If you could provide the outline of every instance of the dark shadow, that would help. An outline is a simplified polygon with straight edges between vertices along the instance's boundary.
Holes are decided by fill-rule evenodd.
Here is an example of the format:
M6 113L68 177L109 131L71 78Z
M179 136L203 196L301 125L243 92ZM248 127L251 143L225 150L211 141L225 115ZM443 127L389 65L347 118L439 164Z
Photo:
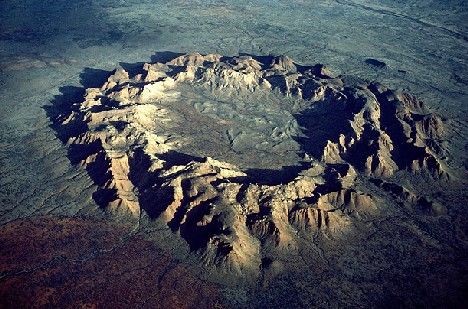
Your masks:
M184 67L175 66L171 66L171 69L170 76L174 77L179 73L184 71Z
M248 183L255 183L265 185L276 185L286 183L292 181L302 171L308 168L308 163L302 163L301 165L289 166L284 166L280 169L247 169L243 171L248 175L245 177L230 178L229 181L233 182ZM162 154L158 154L158 158L166 161L165 166L166 169L177 165L186 165L192 162L205 162L206 158L190 155L172 150Z
M159 156L157 157L165 161L166 161L166 167L171 167L177 165L185 165L193 161L194 162L203 162L204 160L203 158L190 155L172 150L168 151L168 152L161 154L157 155Z
M308 168L310 166L306 163L302 163L301 165L289 166L283 166L281 170L267 169L248 169L244 172L248 175L244 182L253 183L264 185L277 185L287 183L293 180L297 177L300 172Z
M285 93L286 92L288 88L286 80L280 75L273 75L265 78L271 85L273 89L278 89L281 93Z
M323 150L326 145L328 140L337 141L341 133L345 134L351 129L347 117L350 113L346 112L350 107L349 103L341 100L327 100L315 103L309 108L300 113L295 115L295 118L298 123L303 129L304 136L294 138L301 146L301 150L317 159L321 159L323 155Z
M55 96L49 105L44 105L43 108L51 122L50 126L54 131L59 139L64 143L66 143L70 137L79 135L81 133L85 132L87 128L85 124L81 121L69 122L63 125L63 121L74 111L78 109L78 103L82 102L86 89L90 87L99 87L104 83L111 74L111 72L99 69L91 68L84 68L80 75L79 74L81 87L77 86L65 86L59 88L60 94Z
M111 71L102 70L102 69L91 68L87 67L80 74L80 84L81 84L83 88L92 88L101 87L107 80L112 73Z
M165 63L170 61L180 56L184 55L184 53L181 53L169 51L161 51L156 53L150 57L151 62L156 62Z
M202 226L196 224L202 220L203 216L210 213L211 201L206 201L194 208L187 213L185 221L180 227L180 235L186 240L189 245L191 250L194 251L205 247L210 238L214 235L228 235L230 233L223 223L220 217L222 215L215 215L209 224ZM220 244L220 254L225 255L229 253L232 249L232 245L225 243L227 244Z
M153 162L149 155L145 153L142 148L137 148L129 159L129 179L138 190L139 194L138 198L141 209L145 211L150 218L155 219L162 213L173 200L174 193L172 188L168 187L162 187L162 180L160 179L158 171L150 171L150 168Z
M164 179L161 178L158 170L151 172L149 171L152 164L152 160L141 148L135 150L129 162L130 170L129 178L133 185L137 187L139 192L139 199L140 207L147 213L150 218L155 219L167 208L169 204L173 202L174 190L170 187L165 187L163 184ZM175 151L169 151L163 154L158 154L158 158L166 161L164 171L176 165L185 165L191 162L204 162L203 158L196 157ZM177 225L177 220L170 222L169 227L172 228ZM180 210L183 211L183 206ZM183 215L182 212L179 217Z
M92 142L94 143L86 144L73 144L69 145L68 153L68 157L71 163L73 164L77 164L91 155L98 152L101 148L101 143L99 142Z
M107 79L111 74L111 72L99 69L91 68L84 68L82 72L79 74L81 86L65 86L59 88L60 94L55 96L48 105L44 105L43 108L51 122L49 126L53 129L57 137L65 144L72 137L76 137L87 131L87 125L79 117L73 121L64 121L70 119L71 114L79 109L79 103L83 101L86 89L92 87L100 87ZM98 152L102 149L100 142L96 142L89 144L74 144L69 146L67 156L72 164L77 164L92 154L97 154L95 164L91 164L87 166L87 172L94 183L99 186L104 185L111 177L107 168L109 164L108 160ZM93 194L93 198L99 206L104 207L115 198L116 190L100 189Z
M54 99L50 102L53 104L43 106L47 116L51 121L50 127L53 129L57 137L65 144L71 136L75 136L85 131L87 126L80 124L62 124L62 121L66 119L64 118L77 108L73 105L81 101L85 93L85 89L83 87L69 86L59 87L60 95L54 96Z
M365 60L365 63L369 65L373 66L380 69L386 68L387 66L385 62L376 59L370 58L369 58Z
M129 77L132 78L139 74L143 73L143 66L145 63L146 62L129 63L123 62L119 62L119 64L124 70L128 72Z

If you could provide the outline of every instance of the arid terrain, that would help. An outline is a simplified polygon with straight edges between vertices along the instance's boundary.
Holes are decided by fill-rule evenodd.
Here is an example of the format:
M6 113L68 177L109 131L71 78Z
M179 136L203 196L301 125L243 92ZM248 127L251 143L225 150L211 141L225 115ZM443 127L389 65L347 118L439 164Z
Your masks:
M244 1L218 3L210 1L84 1L2 3L0 11L0 125L0 307L167 308L281 308L402 307L463 308L468 300L467 185L467 26L467 5L460 1L377 1L371 5L364 1Z

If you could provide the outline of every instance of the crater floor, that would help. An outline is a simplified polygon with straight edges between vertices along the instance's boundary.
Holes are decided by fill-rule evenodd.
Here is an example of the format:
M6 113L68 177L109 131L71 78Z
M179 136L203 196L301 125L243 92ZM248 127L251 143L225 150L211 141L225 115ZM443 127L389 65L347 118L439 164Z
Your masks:
M294 116L304 107L311 104L292 98L287 98L279 94L273 94L268 91L243 92L245 91L228 92L212 89L206 85L195 85L187 83L182 83L173 90L177 92L177 98L168 99L164 98L153 104L166 110L169 121L158 124L154 134L161 135L170 135L170 140L178 144L173 150L192 156L199 157L208 156L218 160L234 164L243 170L256 169L268 169L279 170L283 167L299 165L303 158L300 145L296 140L304 135ZM157 117L154 122L160 122Z

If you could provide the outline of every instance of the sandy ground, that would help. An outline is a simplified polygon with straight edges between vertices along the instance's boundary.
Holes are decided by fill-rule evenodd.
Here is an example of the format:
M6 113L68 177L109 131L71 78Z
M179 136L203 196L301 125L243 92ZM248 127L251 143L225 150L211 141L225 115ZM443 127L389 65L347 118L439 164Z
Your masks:
M190 267L172 259L154 247L153 242L137 237L128 237L128 226L79 219L40 217L33 220L21 220L10 223L3 227L0 234L0 240L4 248L0 261L2 280L0 290L1 306L26 308L47 306L76 308L129 307L176 308L196 308L221 307L219 301L219 291L211 284L202 281L191 274Z

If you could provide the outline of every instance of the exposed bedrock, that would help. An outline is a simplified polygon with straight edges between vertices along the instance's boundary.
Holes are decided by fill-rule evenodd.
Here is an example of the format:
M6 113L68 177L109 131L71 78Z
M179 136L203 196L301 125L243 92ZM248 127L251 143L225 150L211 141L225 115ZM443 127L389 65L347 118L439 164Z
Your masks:
M357 184L360 178L370 177L379 190L397 200L417 205L429 214L444 214L444 209L384 180L397 173L426 174L435 182L449 180L449 175L442 159L445 155L444 124L440 117L429 112L420 101L408 94L391 90L377 83L350 86L322 65L309 66L299 65L286 56L270 57L203 55L194 53L180 56L165 63L144 63L139 71L129 72L121 68L116 70L101 87L87 89L83 100L72 105L69 111L57 118L59 136L65 136L70 147L70 158L85 167L98 188L94 197L97 203L105 209L117 214L138 217L143 213L154 219L162 219L178 235L183 238L206 265L219 266L233 273L258 273L264 247L277 252L296 250L300 234L326 233L331 236L351 230L355 224L378 214L384 203ZM282 172L278 180L267 176ZM258 167L254 176L249 162Z

